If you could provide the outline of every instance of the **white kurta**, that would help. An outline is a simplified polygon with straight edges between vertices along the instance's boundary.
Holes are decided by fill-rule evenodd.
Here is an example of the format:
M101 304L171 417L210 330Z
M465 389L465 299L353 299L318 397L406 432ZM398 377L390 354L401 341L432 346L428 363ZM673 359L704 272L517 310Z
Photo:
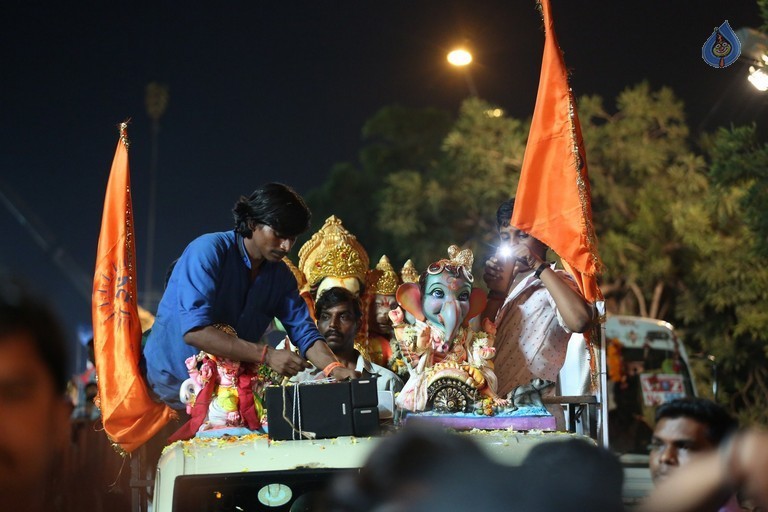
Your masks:
M540 279L531 274L518 283L508 295L497 314L495 322L497 329L495 341L496 352L495 363L495 372L498 379L498 394L503 397L517 386L529 383L534 377L555 381L565 360L567 345L571 332L566 326L556 306L553 298ZM559 276L564 279L574 290L578 291L576 284L566 271L556 270Z

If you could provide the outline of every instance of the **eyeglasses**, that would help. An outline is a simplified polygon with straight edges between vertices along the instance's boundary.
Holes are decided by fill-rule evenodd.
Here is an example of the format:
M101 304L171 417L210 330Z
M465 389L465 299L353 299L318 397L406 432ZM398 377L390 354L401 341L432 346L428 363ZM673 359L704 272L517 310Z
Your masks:
M442 259L429 265L426 272L431 275L439 274L446 270L455 276L463 275L466 280L470 283L473 283L474 279L472 273L463 265L456 265L449 260L445 259Z

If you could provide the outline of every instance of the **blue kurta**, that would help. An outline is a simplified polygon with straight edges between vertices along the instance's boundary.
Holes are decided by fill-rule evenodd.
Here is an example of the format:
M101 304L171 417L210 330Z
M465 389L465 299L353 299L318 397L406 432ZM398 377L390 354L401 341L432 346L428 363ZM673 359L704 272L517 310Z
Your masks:
M155 321L143 351L149 384L162 400L175 408L184 408L179 399L179 388L188 375L185 360L199 351L185 342L183 336L192 329L222 323L233 327L241 339L257 343L274 317L279 319L293 342L300 350L302 357L315 341L322 338L309 314L306 304L299 295L295 278L285 263L264 261L255 280L250 282L250 265L241 236L230 231L203 235L190 243L176 263L159 306Z

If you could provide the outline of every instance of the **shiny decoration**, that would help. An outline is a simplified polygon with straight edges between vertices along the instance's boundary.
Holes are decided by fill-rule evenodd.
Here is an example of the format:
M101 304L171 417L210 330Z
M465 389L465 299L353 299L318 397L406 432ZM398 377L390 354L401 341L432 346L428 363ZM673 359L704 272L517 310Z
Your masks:
M391 264L387 256L383 255L376 266L376 268L369 273L369 288L372 294L387 295L394 295L400 283L400 279Z
M369 258L366 251L353 235L343 227L340 219L333 215L326 220L322 228L312 236L310 240L303 245L299 252L299 270L305 275L308 286L315 286L324 278L330 276L340 278L357 277L361 283L366 283L366 276L369 266Z
M126 150L128 150L130 145L130 141L128 137L127 131L128 121L126 121L119 124L119 138L120 142L124 145Z
M414 283L418 282L419 278L419 273L416 269L411 259L408 259L401 270L401 278L403 283Z

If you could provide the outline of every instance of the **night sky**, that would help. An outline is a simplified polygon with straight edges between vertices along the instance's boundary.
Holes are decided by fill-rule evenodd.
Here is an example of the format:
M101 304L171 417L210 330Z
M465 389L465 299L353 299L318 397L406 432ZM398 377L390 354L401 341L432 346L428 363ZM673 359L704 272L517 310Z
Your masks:
M0 268L25 279L38 293L48 296L64 318L74 343L76 325L90 323L90 301L72 282L90 287L106 183L118 136L116 124L130 117L130 154L141 295L145 276L152 134L144 103L145 86L154 81L168 85L170 97L158 134L157 209L152 285L160 288L166 267L198 234L231 228L230 209L237 197L270 180L284 181L303 193L321 184L334 163L357 160L363 123L383 106L438 107L454 112L469 92L464 75L445 63L445 53L458 43L467 42L476 57L470 72L480 97L501 106L509 115L522 118L532 115L538 81L543 38L533 0L257 2L40 2L15 0L3 3L0 32L3 72L0 81L0 189L20 210L19 216L0 203ZM725 69L713 69L701 60L701 45L726 18L734 29L762 24L753 0L721 1L650 0L630 2L551 0L555 26L577 96L598 93L611 104L620 91L645 79L655 88L668 84L685 103L690 126L696 132L732 123L757 122L764 133L768 99L746 83L746 65L740 61ZM47 251L21 223L22 219L46 233ZM56 255L70 271L62 271L51 256Z

